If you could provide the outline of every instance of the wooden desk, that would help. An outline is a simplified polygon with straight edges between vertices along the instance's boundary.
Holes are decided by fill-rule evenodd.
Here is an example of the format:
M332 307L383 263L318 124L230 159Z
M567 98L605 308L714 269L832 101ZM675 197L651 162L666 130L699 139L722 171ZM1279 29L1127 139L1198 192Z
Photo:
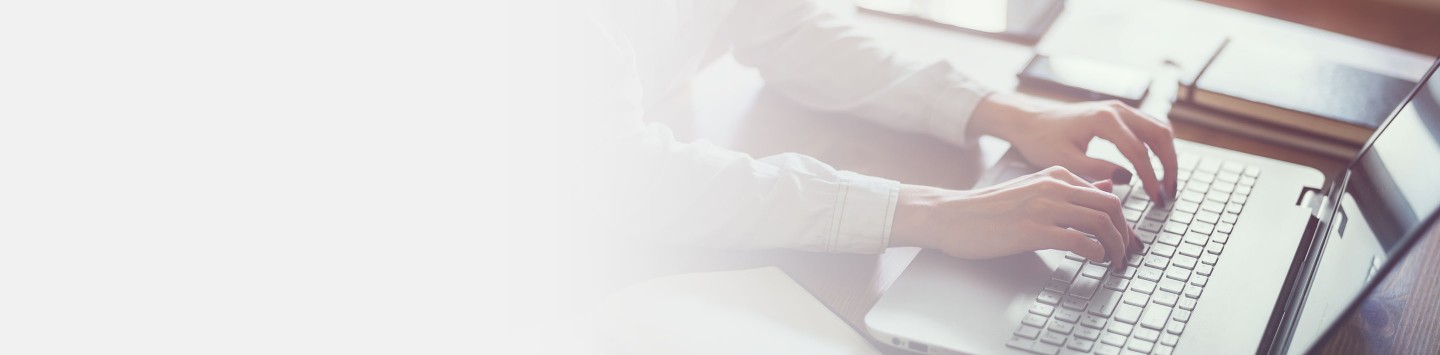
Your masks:
M758 74L726 58L703 70L686 91L668 99L651 117L671 125L682 139L703 139L757 156L794 152L810 155L837 167L905 182L952 188L973 187L983 168L992 164L1009 148L1006 142L986 137L972 149L961 149L929 137L898 133L858 119L810 111L766 90ZM1278 39L1356 66L1403 77L1418 78L1430 64L1430 58L1334 34L1197 2L1153 0L1135 1L1075 0L1037 50L1049 53L1065 53L1151 68L1174 54L1171 38L1209 38L1237 34ZM779 265L829 307L863 334L863 315L919 251L914 248L892 248L880 256L768 252L750 253L670 248L642 273L650 276L668 273ZM857 19L863 29L911 58L948 60L980 81L998 88L1014 88L1016 74L1037 49L903 22L860 15ZM1417 331L1435 332L1436 309L1425 302L1377 302L1381 311L1403 310L1410 313L1361 324L1364 328L1347 329L1328 350L1345 351L1356 349L1406 349L1418 343L1435 353L1435 338L1416 338ZM1176 123L1177 134L1180 138L1303 164L1332 174L1344 167L1345 162L1197 126ZM1440 259L1440 251L1433 246L1406 261L1416 278L1434 274L1437 267L1423 261ZM1417 281L1394 286L1386 295L1432 295L1440 289L1434 282ZM1375 345L1391 339L1404 345ZM1396 336L1385 339L1376 329Z

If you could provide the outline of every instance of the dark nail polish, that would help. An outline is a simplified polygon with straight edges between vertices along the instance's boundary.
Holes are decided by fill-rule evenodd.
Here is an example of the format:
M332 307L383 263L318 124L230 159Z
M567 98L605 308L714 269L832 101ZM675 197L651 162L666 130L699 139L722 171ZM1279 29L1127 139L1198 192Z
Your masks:
M1117 169L1112 175L1111 181L1119 185L1129 184L1132 174L1126 170L1122 169Z

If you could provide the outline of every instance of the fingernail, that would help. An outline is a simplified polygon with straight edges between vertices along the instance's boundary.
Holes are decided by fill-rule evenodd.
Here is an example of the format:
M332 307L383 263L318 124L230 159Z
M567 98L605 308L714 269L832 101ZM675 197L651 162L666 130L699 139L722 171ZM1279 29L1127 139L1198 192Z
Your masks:
M1126 170L1122 169L1117 169L1112 175L1111 180L1116 184L1124 185L1129 183L1131 179L1132 174Z

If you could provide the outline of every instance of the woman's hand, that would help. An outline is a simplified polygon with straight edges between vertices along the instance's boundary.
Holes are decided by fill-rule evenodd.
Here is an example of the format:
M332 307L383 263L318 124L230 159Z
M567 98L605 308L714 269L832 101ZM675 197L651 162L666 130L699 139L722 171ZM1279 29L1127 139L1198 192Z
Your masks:
M1092 260L1124 259L1130 251L1138 250L1140 243L1124 220L1119 199L1110 192L1111 184L1106 180L1093 185L1060 167L1052 167L1041 172L1025 176L983 189L960 191L904 184L901 190L892 228L892 246L917 246L936 249L955 257L970 259L987 259L1037 250L1054 249L1070 251ZM1086 234L1095 236L1096 240L1089 239Z
M1107 161L1086 156L1086 150L1090 141L1097 137L1112 142L1134 167L1147 195L1163 197L1156 202L1172 199L1176 186L1177 161L1173 139L1173 132L1169 122L1150 117L1118 101L1091 102L1068 104L1053 104L1016 94L996 94L987 97L976 110L969 127L971 134L995 136L1009 141L1029 162L1038 166L1063 166L1081 175L1096 179L1109 179L1122 184L1130 182L1130 173L1119 166ZM1155 153L1164 169L1164 185L1157 178L1150 159L1151 150Z

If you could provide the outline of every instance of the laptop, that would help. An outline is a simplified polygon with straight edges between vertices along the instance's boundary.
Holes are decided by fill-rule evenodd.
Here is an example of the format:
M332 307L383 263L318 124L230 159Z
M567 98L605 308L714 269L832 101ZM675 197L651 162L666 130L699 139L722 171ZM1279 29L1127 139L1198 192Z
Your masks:
M1302 353L1309 350L1364 298L1414 243L1423 228L1434 222L1440 200L1440 82L1434 66L1332 184L1313 168L1191 142L1178 141L1180 193L1174 202L1157 207L1139 186L1116 186L1115 193L1123 199L1126 219L1135 226L1146 250L1123 261L1129 266L1115 270L1065 251L1046 250L993 260L959 260L928 249L919 254L865 317L866 329L878 342L911 352L937 354L964 353L994 354L1125 353L1166 354ZM1022 163L1012 152L982 177L982 187L1038 170ZM1126 165L1124 158L1108 143L1096 142L1089 154Z

